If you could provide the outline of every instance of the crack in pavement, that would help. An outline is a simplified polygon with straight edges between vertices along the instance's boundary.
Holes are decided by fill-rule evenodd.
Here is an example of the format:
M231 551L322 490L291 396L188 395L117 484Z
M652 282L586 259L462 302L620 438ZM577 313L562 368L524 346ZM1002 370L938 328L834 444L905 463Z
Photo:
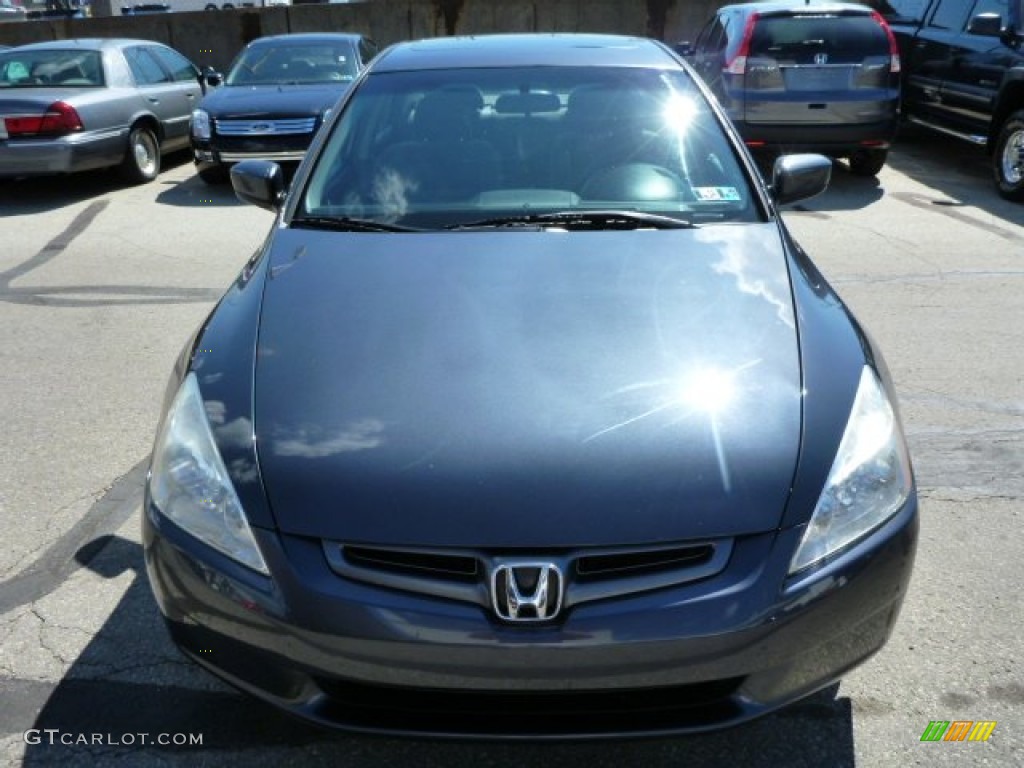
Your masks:
M1003 228L990 222L984 222L966 214L954 207L935 205L934 197L912 192L890 192L889 197L919 208L948 217L960 223L1013 242L1020 242L1023 238L1015 231Z
M972 279L1017 278L1024 277L1024 270L1008 270L983 270L969 271L961 270L945 271L937 273L906 273L894 275L887 275L869 276L863 275L841 276L833 278L829 281L836 285L863 284L867 285L884 284L922 284L961 279Z
M148 462L146 457L115 482L101 498L93 504L77 523L50 545L28 566L12 577L0 583L0 616L19 606L35 602L56 589L69 576L98 554L102 548L86 553L82 563L74 556L86 543L114 533L134 512L140 503L143 484Z
M52 647L45 636L45 632L47 628L47 623L46 619L34 605L31 609L31 613L39 622L37 629L37 646L50 655L51 659L57 663L60 668L60 677L63 678L71 664L63 656L60 651Z
M7 579L10 574L16 574L36 560L41 552L46 549L50 542L59 537L59 532L67 525L63 517L66 513L88 500L90 508L109 491L110 485L97 491L82 494L55 509L49 514L42 530L36 534L38 544L20 555L16 561L9 566L0 569L0 578Z
M901 387L899 397L901 402L927 403L949 405L968 410L975 410L988 413L1024 416L1024 403L986 399L961 397L922 387ZM966 429L961 432L967 433Z
M979 501L996 501L1019 502L1023 496L1016 495L996 494L987 494L979 492L982 489L975 489L974 493L965 493L961 495L953 496L949 496L939 492L938 489L918 488L918 492L921 497L929 500L946 502L953 504L973 504Z

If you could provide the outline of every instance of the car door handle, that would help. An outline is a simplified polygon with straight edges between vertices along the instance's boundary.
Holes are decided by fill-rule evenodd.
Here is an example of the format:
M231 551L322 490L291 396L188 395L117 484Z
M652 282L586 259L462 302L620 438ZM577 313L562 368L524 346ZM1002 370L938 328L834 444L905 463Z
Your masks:
M155 104L159 104L159 98L153 97L147 97L147 99L150 103Z
M196 98L196 94L192 92L187 92L186 95L189 100L193 100Z

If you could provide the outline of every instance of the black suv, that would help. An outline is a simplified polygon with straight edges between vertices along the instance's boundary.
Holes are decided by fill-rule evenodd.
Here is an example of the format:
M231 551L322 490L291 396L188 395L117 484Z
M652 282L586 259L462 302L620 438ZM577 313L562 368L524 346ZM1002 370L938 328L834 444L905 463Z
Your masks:
M746 3L721 7L705 25L693 45L676 46L715 93L749 147L777 151L811 151L848 159L852 173L871 177L881 171L898 124L900 61L896 42L885 20L874 9L854 3L810 3L795 1Z
M1000 194L1007 199L1024 201L1024 63L1022 17L1022 0L887 0L885 13L898 40L905 65L904 98L904 119L985 146L992 155L993 174Z

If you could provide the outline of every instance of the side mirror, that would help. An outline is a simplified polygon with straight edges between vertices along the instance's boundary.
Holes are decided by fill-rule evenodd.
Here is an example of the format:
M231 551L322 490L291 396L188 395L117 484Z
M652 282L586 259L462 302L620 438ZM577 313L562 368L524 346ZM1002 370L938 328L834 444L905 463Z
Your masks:
M814 197L826 189L830 180L833 162L828 158L818 154L783 155L776 159L773 169L770 191L777 205L789 204Z
M275 212L281 209L285 195L285 187L284 174L280 166L276 163L264 160L246 160L233 165L230 171L231 182L236 195L242 202L254 205Z
M691 41L679 41L671 46L674 51L681 56L686 57L692 56L694 53L694 47Z
M203 69L201 77L206 86L213 88L217 87L223 84L223 74L214 70L212 67L208 66Z
M1003 24L1001 16L997 13L982 13L971 18L968 24L967 31L970 34L989 37L998 37L1002 34Z

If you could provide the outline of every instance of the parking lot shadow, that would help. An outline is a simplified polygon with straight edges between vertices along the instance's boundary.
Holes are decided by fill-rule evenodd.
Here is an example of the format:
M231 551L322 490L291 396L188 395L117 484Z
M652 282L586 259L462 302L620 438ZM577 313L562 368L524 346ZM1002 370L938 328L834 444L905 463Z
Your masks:
M891 167L930 189L918 195L903 195L903 201L923 207L939 206L953 208L971 206L1018 226L1024 226L1024 204L1005 200L997 193L991 168L991 160L984 148L921 128L907 127L902 129L888 162Z
M844 161L834 160L829 186L823 194L792 206L794 210L807 211L834 212L862 209L884 197L885 190L877 177L858 176L851 173Z
M135 577L112 614L51 692L40 692L32 729L39 736L27 740L24 766L110 762L130 764L255 766L290 764L357 767L386 765L455 768L548 765L565 768L717 766L778 767L824 766L843 768L855 765L851 700L836 697L836 687L779 713L727 731L685 738L574 743L537 743L453 742L344 735L307 726L225 686L179 655L169 640L149 590L140 545L110 535L82 546L76 556L87 569L109 580L130 571ZM111 744L71 746L47 738L47 728L63 734L101 734ZM155 741L159 734L202 734L202 745L141 745L140 733Z
M204 182L197 174L193 173L182 181L168 180L160 180L163 188L156 197L156 203L184 207L235 207L244 205L236 196L230 183L210 185Z
M80 202L97 198L126 187L126 183L116 169L104 169L59 176L48 176L3 180L0 184L0 218L23 216L57 210ZM181 165L192 160L188 152L177 152L163 157L162 166L164 171ZM162 176L151 184L160 184Z

